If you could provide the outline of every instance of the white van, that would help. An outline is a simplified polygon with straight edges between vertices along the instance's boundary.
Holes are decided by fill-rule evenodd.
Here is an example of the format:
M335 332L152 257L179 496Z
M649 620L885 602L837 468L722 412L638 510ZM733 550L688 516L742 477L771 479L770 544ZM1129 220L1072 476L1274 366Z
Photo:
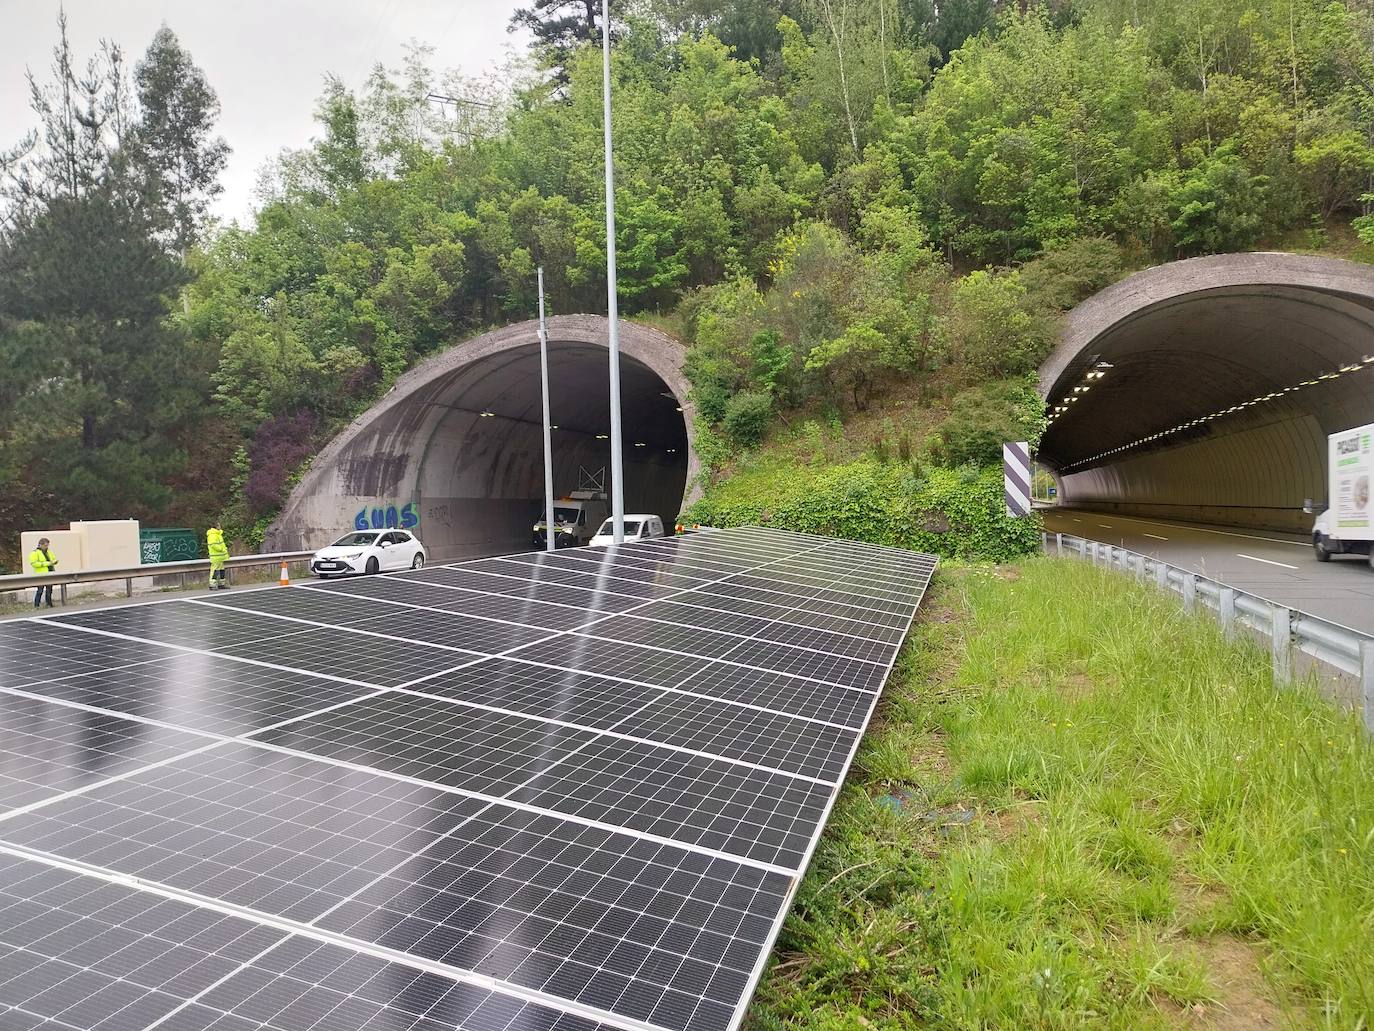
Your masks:
M648 514L626 514L624 518L624 539L628 543L633 541L665 537L664 526L659 516ZM606 519L590 542L590 546L606 546L614 543L614 530L613 519Z
M557 548L580 546L590 542L594 530L606 516L608 507L605 494L600 492L576 491L554 502L555 544ZM546 548L546 527L545 520L541 519L532 526L532 545L537 549Z

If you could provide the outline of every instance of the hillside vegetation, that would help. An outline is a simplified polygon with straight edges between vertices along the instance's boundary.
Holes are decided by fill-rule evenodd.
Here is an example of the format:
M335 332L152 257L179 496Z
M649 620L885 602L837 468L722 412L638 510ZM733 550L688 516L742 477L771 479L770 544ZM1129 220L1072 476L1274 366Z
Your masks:
M1033 437L1039 415L1024 404L1025 382L1053 341L1058 314L1131 268L1172 258L1257 247L1339 248L1363 260L1374 237L1374 21L1368 0L1058 0L1054 3L904 0L636 0L616 6L615 118L621 310L675 325L684 338L713 479L737 470L761 441L855 420L870 439L876 410L894 423L882 447L910 455L912 473L986 463L1005 428ZM36 91L36 138L2 157L8 199L0 242L0 360L18 373L0 384L0 548L9 548L19 527L83 516L130 515L165 524L227 514L238 536L253 540L317 447L422 356L535 311L535 267L545 267L552 312L599 311L604 305L600 58L575 4L552 3L520 15L538 34L531 60L481 84L431 70L423 47L399 70L378 69L358 92L330 78L318 102L319 134L265 170L259 209L249 225L210 226L203 217L223 160L214 91L169 30L130 77L118 52L106 52L93 78L61 42L54 84Z

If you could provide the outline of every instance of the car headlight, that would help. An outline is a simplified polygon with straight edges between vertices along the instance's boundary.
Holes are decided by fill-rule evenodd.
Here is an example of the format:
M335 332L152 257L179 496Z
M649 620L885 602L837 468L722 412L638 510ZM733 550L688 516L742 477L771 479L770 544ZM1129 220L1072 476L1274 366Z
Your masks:
M344 556L345 560L354 560L362 557L363 552L354 552L356 553L351 553Z

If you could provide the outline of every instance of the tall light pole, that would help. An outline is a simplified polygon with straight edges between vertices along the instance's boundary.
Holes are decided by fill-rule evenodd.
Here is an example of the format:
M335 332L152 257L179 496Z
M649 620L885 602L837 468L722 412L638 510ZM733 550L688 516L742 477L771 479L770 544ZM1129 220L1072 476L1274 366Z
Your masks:
M613 523L613 541L618 544L624 541L624 508L619 353L613 160L611 110L611 62L609 0L602 0L603 86L603 106L607 242L609 351L611 504Z
M554 511L553 472L551 438L550 396L548 362L548 345L545 312L545 295L542 265L538 270L540 356L541 367L545 492L546 549L551 552L556 550Z

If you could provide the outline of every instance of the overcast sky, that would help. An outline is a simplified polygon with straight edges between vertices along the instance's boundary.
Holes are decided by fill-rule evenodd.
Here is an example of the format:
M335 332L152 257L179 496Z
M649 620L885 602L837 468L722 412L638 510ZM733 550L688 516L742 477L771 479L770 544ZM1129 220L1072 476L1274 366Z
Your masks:
M434 67L476 76L504 62L506 48L523 49L525 37L507 33L506 24L518 0L179 0L64 0L74 51L83 62L104 38L122 45L131 68L164 20L175 31L218 94L223 109L218 129L232 148L217 212L224 218L244 218L251 209L258 169L283 148L303 146L316 131L311 112L327 71L357 88L378 61L397 67L407 41L414 39L435 46ZM27 66L47 80L60 0L0 0L0 147L10 146L34 125L24 73Z

